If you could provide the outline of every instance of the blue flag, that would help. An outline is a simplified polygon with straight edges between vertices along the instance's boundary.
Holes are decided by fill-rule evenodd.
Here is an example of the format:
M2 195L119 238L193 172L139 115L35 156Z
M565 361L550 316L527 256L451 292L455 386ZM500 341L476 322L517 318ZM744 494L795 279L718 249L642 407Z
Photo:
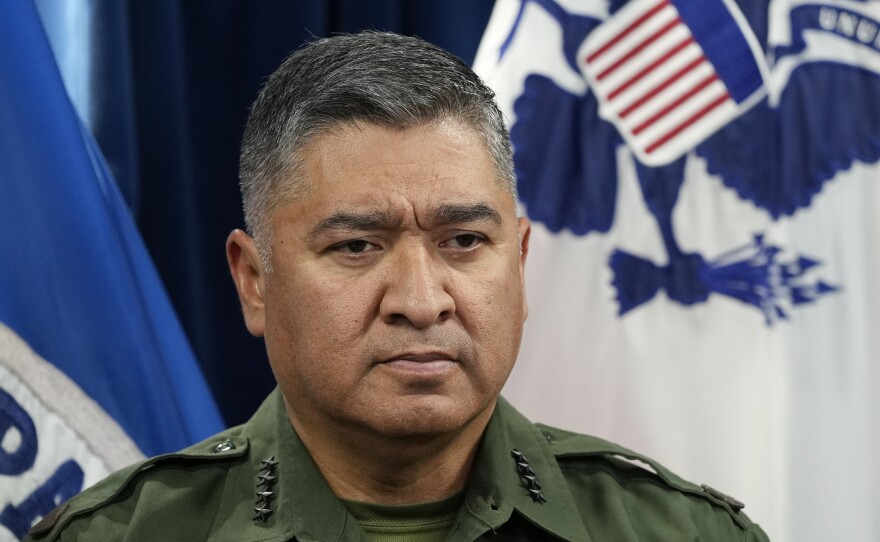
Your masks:
M60 503L109 473L141 457L180 449L221 429L223 424L190 348L128 210L93 139L78 118L68 98L37 13L30 0L14 0L4 5L5 15L0 21L0 218L0 398L0 540L21 538L34 522Z

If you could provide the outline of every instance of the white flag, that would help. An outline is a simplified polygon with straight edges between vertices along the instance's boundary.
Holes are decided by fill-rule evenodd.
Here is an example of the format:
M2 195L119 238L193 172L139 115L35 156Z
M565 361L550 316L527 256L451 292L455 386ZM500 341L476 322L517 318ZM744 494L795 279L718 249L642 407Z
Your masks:
M608 438L647 454L691 480L710 485L747 503L745 511L777 542L880 541L880 393L880 317L880 288L873 283L880 274L880 251L873 235L880 227L880 3L870 2L727 1L653 1L498 0L474 67L496 92L511 131L521 205L534 226L526 274L530 314L521 355L504 393L533 419ZM683 128L649 152L658 136L640 139L635 128L664 111L665 135L724 94L728 111L692 134ZM655 108L631 123L632 105Z

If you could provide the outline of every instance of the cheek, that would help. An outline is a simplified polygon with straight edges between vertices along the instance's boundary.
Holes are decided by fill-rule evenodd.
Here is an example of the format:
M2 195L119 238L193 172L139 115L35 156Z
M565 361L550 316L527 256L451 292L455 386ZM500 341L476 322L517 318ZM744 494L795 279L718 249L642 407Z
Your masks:
M524 293L518 266L514 265L488 267L485 273L478 274L471 279L471 291L467 297L472 300L480 300L471 302L474 310L485 315L482 320L493 327L498 324L506 324L516 321L521 321L522 303Z
M305 269L296 274L296 279L271 282L271 292L267 297L267 349L271 347L281 355L303 359L306 365L316 369L331 359L337 359L361 339L365 324L370 320L371 304L369 297L369 288L330 278L325 274Z
M463 304L460 308L459 318L469 329L476 346L497 365L504 366L498 360L509 360L511 366L518 351L524 317L523 306L523 295L518 268L510 269L499 265L492 274L483 274L478 278L465 279L459 298Z

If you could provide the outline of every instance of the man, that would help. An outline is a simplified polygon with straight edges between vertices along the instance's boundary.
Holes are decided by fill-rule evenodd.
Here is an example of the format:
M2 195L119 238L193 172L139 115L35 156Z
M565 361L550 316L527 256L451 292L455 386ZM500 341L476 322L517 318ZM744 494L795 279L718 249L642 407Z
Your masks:
M510 144L492 94L460 60L417 39L377 32L319 40L289 57L271 77L252 108L241 153L241 182L248 232L234 230L227 242L227 257L249 332L264 339L278 387L249 422L176 454L154 458L118 473L60 507L31 530L33 540L546 540L613 541L659 540L764 541L767 536L740 511L741 504L713 490L691 485L641 456L601 440L529 423L498 395L516 359L526 312L523 272L529 244L529 223L517 217Z

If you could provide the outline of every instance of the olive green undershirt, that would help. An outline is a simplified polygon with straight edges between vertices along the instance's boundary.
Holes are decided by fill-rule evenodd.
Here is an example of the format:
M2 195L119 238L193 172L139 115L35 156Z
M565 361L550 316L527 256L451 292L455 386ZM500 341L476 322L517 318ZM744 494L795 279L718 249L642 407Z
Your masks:
M464 497L464 491L444 500L412 505L385 505L343 500L344 505L362 528L371 542L443 542L453 527Z

